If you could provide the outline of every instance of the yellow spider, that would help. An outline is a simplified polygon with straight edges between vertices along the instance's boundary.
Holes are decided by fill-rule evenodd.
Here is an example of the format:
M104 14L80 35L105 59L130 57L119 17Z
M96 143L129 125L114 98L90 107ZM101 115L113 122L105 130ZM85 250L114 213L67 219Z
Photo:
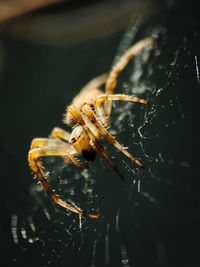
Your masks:
M144 48L153 44L154 40L151 38L145 38L132 46L122 55L118 62L114 65L109 74L104 74L97 77L90 81L79 93L73 100L71 104L67 107L65 116L64 117L64 123L65 123L73 128L71 133L57 127L52 130L50 138L36 138L32 140L31 147L28 155L28 159L30 167L40 182L42 187L46 192L50 199L66 209L78 214L88 216L92 218L99 218L99 215L91 214L80 209L76 208L65 202L56 195L46 179L41 161L41 157L48 156L61 156L67 164L71 163L81 168L86 168L87 164L82 163L75 158L75 156L80 154L88 161L94 161L96 156L96 152L103 158L104 158L119 176L123 179L123 176L111 159L98 139L104 138L115 147L135 163L141 167L144 167L141 162L134 157L109 133L108 128L112 105L112 101L130 101L144 104L148 104L148 101L133 96L122 94L113 94L119 73L125 68L131 58L132 58ZM105 93L99 89L100 86L105 83Z

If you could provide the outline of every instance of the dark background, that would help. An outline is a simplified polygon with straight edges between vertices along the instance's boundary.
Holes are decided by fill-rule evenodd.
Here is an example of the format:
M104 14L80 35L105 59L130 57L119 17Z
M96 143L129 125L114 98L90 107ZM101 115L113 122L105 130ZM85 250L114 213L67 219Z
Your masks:
M81 171L72 167L65 169L60 161L47 162L52 173L52 182L58 184L57 173L65 180L67 176L76 194L72 199L82 207L93 208L102 215L99 221L83 218L82 229L79 229L79 220L75 214L69 214L52 204L35 185L27 161L27 154L32 138L48 136L54 126L64 127L61 119L66 106L85 83L97 75L108 71L118 50L119 44L127 33L123 30L98 38L70 44L45 45L20 39L7 34L1 35L1 98L0 113L1 135L0 147L1 153L1 207L0 240L1 244L0 257L3 266L159 266L189 266L196 267L200 265L200 233L199 229L200 221L199 144L199 105L200 85L195 57L200 69L199 8L199 1L168 1L162 11L146 23L140 26L135 38L134 42L150 34L156 36L158 45L157 50L151 51L147 62L142 58L145 63L130 64L119 82L118 93L125 81L130 84L126 92L131 94L131 73L139 67L144 67L144 72L138 82L148 87L143 96L151 101L151 105L146 109L133 105L128 106L119 104L114 112L112 126L116 133L116 137L125 145L129 145L129 151L143 161L147 169L141 171L109 146L108 151L114 154L114 160L126 172L127 178L125 182L120 181L106 163L98 159L82 181ZM78 194L87 184L93 192L92 197L86 193ZM123 112L127 112L127 117L119 124L119 115ZM57 185L63 198L67 199L65 189ZM142 125L143 139L138 134L138 128ZM13 232L18 233L16 242ZM138 145L141 141L143 149ZM17 225L13 222L17 217ZM23 230L27 236L23 238ZM141 191L138 189L141 182Z

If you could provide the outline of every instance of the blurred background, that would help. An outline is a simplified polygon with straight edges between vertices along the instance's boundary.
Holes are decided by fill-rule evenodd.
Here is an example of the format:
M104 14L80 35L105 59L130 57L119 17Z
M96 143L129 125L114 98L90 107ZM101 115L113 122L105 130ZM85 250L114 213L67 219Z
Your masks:
M153 0L112 0L108 1L50 0L42 1L0 0L0 83L1 93L0 116L1 134L0 145L1 154L0 183L1 190L0 243L0 266L92 266L130 267L135 266L189 266L196 267L200 265L199 251L200 247L200 189L198 165L199 149L198 105L200 92L199 13L199 1ZM62 121L66 106L86 83L95 76L109 71L111 67L131 44L147 36L153 36L157 41L155 49L146 49L132 60L120 76L116 92L130 94L150 100L149 107L131 103L114 103L110 130L123 145L127 147L132 154L144 163L146 170L141 170L103 141L114 161L123 171L126 177L125 181L121 181L105 162L99 158L85 171L72 166L67 166L58 158L44 159L49 181L64 200L101 216L99 220L83 218L66 211L52 203L41 190L28 166L27 155L32 139L36 137L47 137L53 127L57 126L70 130Z

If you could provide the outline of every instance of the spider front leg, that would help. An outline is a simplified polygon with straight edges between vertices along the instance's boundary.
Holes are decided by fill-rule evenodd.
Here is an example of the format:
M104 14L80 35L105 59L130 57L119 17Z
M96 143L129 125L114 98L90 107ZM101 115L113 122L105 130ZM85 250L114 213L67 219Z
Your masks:
M126 66L130 60L146 47L148 46L152 46L155 42L156 41L152 38L148 37L138 42L129 48L121 57L118 62L114 65L109 74L106 84L106 94L113 94L115 88L117 83L117 79L120 73ZM110 115L112 107L112 103L110 100L107 105L107 111L108 116Z
M67 142L69 142L70 136L71 134L68 132L58 127L54 127L56 128L53 128L52 133L51 131L50 137L56 139L61 139Z
M127 101L139 103L146 104L149 102L143 99L140 99L136 97L128 95L122 94L116 94L112 95L104 94L103 95L97 96L95 99L94 104L97 115L99 119L103 125L106 125L108 118L109 110L109 106L105 105L104 108L102 105L103 103L108 101L112 103L111 101Z
M93 91L95 89L97 89L102 85L106 83L108 76L108 74L102 74L98 76L89 81L81 90L80 92L77 96L79 99L80 95L80 94L84 97L87 93ZM73 101L73 103L76 102L76 98L77 100L76 96Z
M71 206L71 205L65 202L57 196L54 192L54 191L47 181L43 168L41 161L41 157L48 156L56 156L69 157L70 161L71 160L71 156L67 146L61 141L42 138L37 138L33 140L32 144L32 148L29 152L28 155L28 159L30 167L32 170L36 175L36 176L39 180L42 186L42 187L49 197L50 199L59 205L75 213L88 216L92 218L98 218L99 216L97 215L89 214L81 210Z
M85 114L92 119L93 123L98 129L101 135L111 144L121 152L129 158L135 163L139 166L143 168L145 168L144 167L141 162L134 157L118 142L115 137L111 135L103 125L100 120L96 115L92 109L91 109L89 105L85 105L84 110L83 108L84 114Z

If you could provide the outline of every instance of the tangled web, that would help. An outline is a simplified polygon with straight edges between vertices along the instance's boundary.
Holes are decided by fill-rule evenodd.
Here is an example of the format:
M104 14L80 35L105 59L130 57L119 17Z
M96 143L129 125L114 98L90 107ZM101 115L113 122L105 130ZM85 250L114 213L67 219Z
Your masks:
M38 185L33 184L30 191L35 200L35 204L27 216L12 215L11 226L13 241L18 248L19 254L11 260L21 266L88 266L92 267L105 266L147 266L150 262L152 266L182 266L191 265L198 260L197 248L199 244L196 225L200 218L199 207L199 198L197 174L197 166L199 139L197 125L198 99L200 83L199 71L200 63L200 58L197 53L198 25L193 21L189 24L186 16L187 25L182 21L175 25L170 23L166 13L159 24L145 27L136 33L135 29L128 31L122 41L119 51L119 55L129 44L131 38L136 41L150 35L154 36L157 40L157 47L151 50L147 49L138 55L128 66L119 77L117 92L123 91L127 94L131 94L150 100L150 106L133 103L114 103L110 130L124 146L128 146L128 150L146 166L145 170L141 170L122 155L106 144L109 153L113 155L115 163L122 169L126 177L125 181L121 181L103 160L99 159L90 166L89 170L82 170L72 167L66 167L59 158L44 159L44 163L48 172L48 179L60 197L73 205L101 215L99 220L82 217L64 210L50 202ZM178 11L172 11L171 15L174 20ZM194 232L197 238L191 243ZM180 32L179 28L184 28L184 32Z

